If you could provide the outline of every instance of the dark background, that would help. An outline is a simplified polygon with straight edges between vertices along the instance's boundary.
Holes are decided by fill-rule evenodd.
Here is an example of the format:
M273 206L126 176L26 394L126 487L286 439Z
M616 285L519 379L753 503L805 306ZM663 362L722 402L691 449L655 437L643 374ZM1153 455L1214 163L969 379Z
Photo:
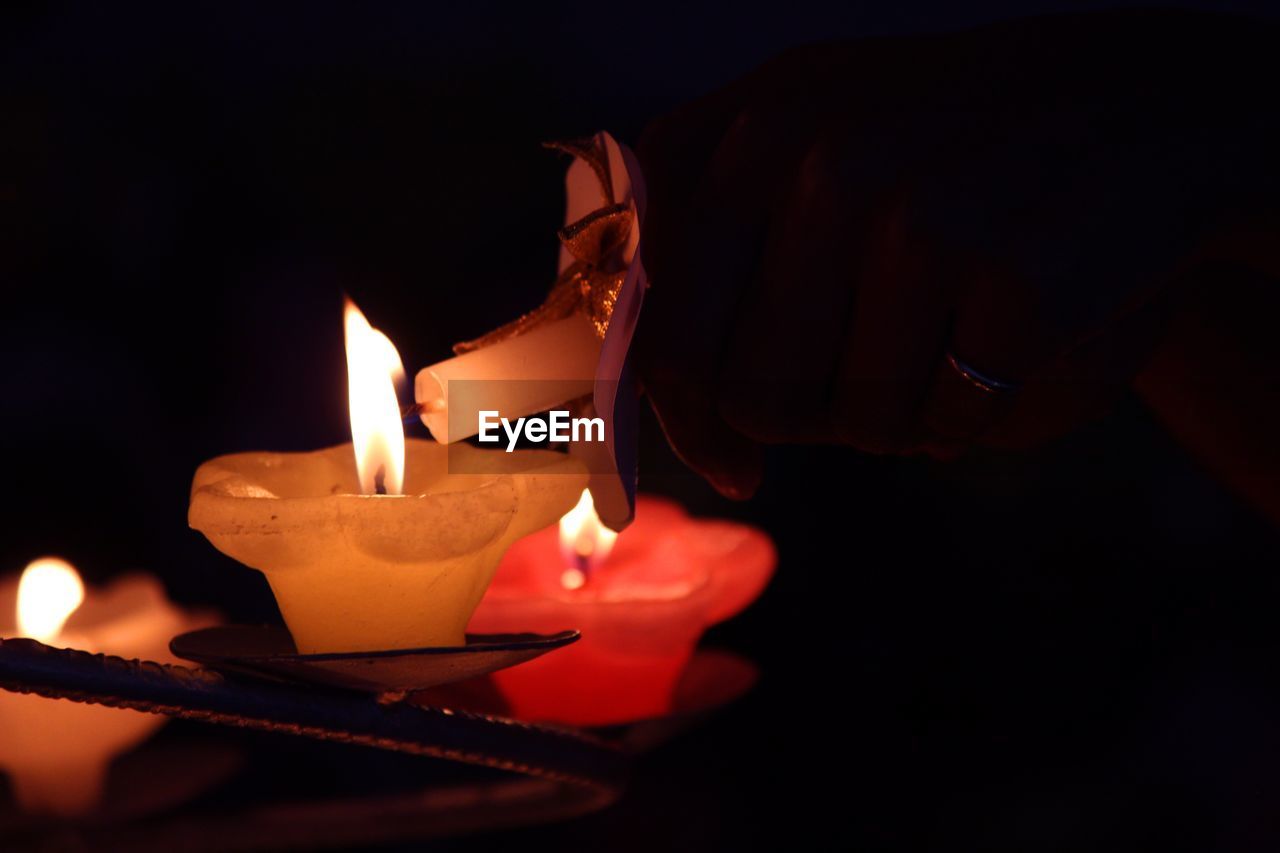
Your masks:
M161 574L176 599L215 605L237 622L277 618L264 580L216 552L184 523L190 474L204 458L241 449L311 449L348 439L339 308L345 290L396 343L410 372L538 302L554 269L564 163L538 143L606 128L632 142L649 118L733 78L786 46L823 38L947 29L1034 11L1116 4L988 3L789 3L770 11L686 4L431 4L8 8L0 15L0 419L0 459L6 471L0 565L8 573L41 553L63 554L95 582L132 567ZM760 663L765 678L752 696L641 763L631 795L613 810L569 824L479 839L500 846L536 841L596 849L745 848L779 837L807 847L1037 850L1268 849L1280 829L1280 673L1276 673L1279 542L1271 526L1216 485L1164 435L1135 400L1107 419L1032 455L977 454L952 464L870 457L842 449L775 449L763 490L750 504L730 505L679 466L646 412L641 487L677 496L696 512L749 519L775 536L782 556L775 583L752 610L710 637ZM264 739L258 769L287 786L321 765L338 780L347 752L311 765Z

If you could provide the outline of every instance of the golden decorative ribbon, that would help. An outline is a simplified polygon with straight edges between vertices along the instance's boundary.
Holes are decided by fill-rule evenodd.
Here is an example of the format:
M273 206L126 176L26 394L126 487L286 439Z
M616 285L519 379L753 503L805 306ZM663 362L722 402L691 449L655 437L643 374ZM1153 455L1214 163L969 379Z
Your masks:
M596 175L602 198L602 207L558 230L559 240L574 259L557 278L543 304L532 311L478 338L453 345L454 354L461 355L519 335L546 323L566 318L577 312L585 314L600 338L604 339L618 295L626 277L626 266L621 256L635 222L629 204L613 202L612 185L607 150L596 137L583 139L545 143L545 147L571 154L586 163Z

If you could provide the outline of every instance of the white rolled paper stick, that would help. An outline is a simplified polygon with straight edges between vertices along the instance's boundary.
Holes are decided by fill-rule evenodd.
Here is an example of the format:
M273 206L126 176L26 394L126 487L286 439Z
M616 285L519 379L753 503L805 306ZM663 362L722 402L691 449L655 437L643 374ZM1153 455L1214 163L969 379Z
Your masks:
M536 327L524 333L421 369L415 377L415 402L422 408L421 419L439 443L452 443L478 434L480 410L497 411L501 417L513 419L541 412L592 393L602 342L587 317L579 313ZM462 392L450 395L450 383L463 381Z

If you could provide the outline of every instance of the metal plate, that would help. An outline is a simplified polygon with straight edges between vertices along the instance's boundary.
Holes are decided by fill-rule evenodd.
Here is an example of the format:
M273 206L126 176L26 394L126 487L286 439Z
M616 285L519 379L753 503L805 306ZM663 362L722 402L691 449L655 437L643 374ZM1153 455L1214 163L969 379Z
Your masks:
M283 681L308 683L372 693L414 691L468 679L522 663L576 641L581 634L573 629L550 635L526 634L468 635L466 646L342 653L298 654L287 630L282 627L228 625L202 629L177 636L169 643L172 654L214 669Z

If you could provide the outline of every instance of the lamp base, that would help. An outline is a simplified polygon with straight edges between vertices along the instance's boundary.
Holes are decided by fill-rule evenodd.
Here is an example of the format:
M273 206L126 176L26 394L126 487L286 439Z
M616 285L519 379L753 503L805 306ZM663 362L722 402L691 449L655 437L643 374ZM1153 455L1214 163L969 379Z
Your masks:
M467 635L466 645L429 648L311 654L298 654L288 631L284 627L230 625L211 627L179 635L169 643L173 655L215 669L283 681L305 683L377 694L396 694L438 686L479 676L519 664L575 642L581 634L573 629L549 635L527 634Z

